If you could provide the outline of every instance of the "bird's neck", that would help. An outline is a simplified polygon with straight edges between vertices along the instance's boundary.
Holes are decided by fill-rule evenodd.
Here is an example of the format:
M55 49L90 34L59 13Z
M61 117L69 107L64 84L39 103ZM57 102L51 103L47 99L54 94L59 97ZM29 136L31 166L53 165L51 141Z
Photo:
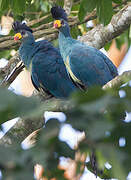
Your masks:
M32 60L32 58L33 56L36 51L35 44L35 40L33 39L29 41L23 41L19 49L19 52L21 60L22 60L27 68L28 70L31 64Z
M59 34L59 45L60 51L64 61L66 61L67 57L70 53L72 45L74 41L75 40L71 37L70 33L70 29L69 31L60 31Z

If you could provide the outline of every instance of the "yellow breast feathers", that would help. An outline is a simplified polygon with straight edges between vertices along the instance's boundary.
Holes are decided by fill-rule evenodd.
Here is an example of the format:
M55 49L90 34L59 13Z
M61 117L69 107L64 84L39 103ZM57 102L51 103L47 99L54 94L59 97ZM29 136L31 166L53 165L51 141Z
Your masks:
M69 73L72 79L76 82L80 84L82 84L82 83L73 73L70 67L69 60L69 56L67 56L67 60L64 62L67 70Z

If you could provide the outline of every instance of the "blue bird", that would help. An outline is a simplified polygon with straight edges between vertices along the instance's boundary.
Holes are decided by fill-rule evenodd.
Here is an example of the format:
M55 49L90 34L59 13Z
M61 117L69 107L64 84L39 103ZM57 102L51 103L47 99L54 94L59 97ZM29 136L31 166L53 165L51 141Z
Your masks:
M70 29L67 20L67 15L64 10L60 7L56 6L51 9L52 16L55 20L54 23L54 27L58 29L59 31L59 44L60 52L63 58L64 62L65 65L69 75L76 84L82 88L86 89L94 85L98 85L102 86L112 79L118 75L117 69L116 69L115 65L111 62L109 58L96 48L89 46L79 41L72 38L70 34Z
M71 93L75 91L77 88L73 82L71 80L68 75L62 58L58 49L52 46L52 44L45 40L43 40L36 42L32 33L32 31L24 22L23 24L17 21L12 26L14 30L16 33L14 37L15 40L20 40L22 41L21 45L19 49L19 54L21 59L24 63L27 69L31 69L31 76L32 82L34 86L37 90L41 90L41 89L47 93L48 94L57 98L64 98L68 97Z

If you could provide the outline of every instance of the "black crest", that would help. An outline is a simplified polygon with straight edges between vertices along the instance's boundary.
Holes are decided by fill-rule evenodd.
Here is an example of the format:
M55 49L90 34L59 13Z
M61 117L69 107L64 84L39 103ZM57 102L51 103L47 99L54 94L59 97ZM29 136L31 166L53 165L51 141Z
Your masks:
M28 31L32 33L33 32L32 29L31 29L24 23L18 22L20 21L15 21L12 26L13 30L17 33L18 32L20 32L20 30L24 30Z
M63 20L68 21L66 12L65 11L62 7L58 6L55 6L51 8L51 13L53 18L57 20L60 19L65 19Z

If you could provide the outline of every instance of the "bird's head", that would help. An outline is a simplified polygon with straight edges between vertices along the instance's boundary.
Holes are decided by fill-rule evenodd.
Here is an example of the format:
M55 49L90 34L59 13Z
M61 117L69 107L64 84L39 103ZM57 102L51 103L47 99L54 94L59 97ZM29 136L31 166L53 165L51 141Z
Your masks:
M51 13L53 18L55 19L54 24L54 28L56 28L60 30L65 29L66 29L67 26L68 28L68 22L67 15L64 9L58 6L55 6L51 8Z
M13 29L16 34L14 35L14 39L15 41L29 39L27 38L31 36L29 35L31 35L33 31L24 23L18 22L20 21L15 21L12 26Z

